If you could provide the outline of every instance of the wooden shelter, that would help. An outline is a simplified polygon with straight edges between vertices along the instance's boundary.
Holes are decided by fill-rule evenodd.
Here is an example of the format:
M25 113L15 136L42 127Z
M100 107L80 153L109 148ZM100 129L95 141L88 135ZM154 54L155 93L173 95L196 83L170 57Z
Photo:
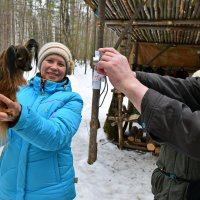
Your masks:
M131 26L128 31L125 39L128 40L128 36L130 33L131 42L139 44L139 51L137 60L138 64L147 64L163 66L179 66L179 58L183 59L181 64L182 65L188 67L196 67L199 65L200 43L200 1L194 0L106 0L105 21L105 25L113 29L120 36L127 24L131 21ZM98 0L84 0L98 16ZM166 59L166 57L172 57L175 51L177 56L174 56L178 61L173 63L171 59ZM159 50L165 51L158 58L151 62L150 61L158 54ZM144 52L144 49L150 49L148 53ZM188 60L188 55L193 56ZM162 61L162 55L165 56ZM183 61L186 56L185 63ZM181 57L179 54L180 50ZM141 51L143 52L141 56Z
M171 68L176 69L183 68L190 72L193 72L200 68L200 0L106 0L105 13L105 25L109 27L118 34L119 39L114 48L119 48L120 52L127 56L131 66L151 66L154 68L162 67L167 69ZM85 0L98 17L100 0ZM121 120L114 118L116 122ZM118 118L120 115L120 110L119 112Z

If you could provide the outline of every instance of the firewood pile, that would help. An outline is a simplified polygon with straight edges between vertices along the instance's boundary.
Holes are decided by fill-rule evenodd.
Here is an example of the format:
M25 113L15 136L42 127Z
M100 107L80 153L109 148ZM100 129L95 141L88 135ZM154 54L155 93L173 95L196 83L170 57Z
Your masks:
M130 132L128 132L128 131L124 133L124 147L135 149L152 152L152 154L158 156L160 152L160 145L156 144L151 138L144 130L144 129L139 127L135 125L133 125L130 130Z
M125 148L137 150L146 151L152 152L153 155L159 155L160 150L160 146L154 142L146 131L141 127L140 123L140 115L134 107L130 101L128 101L127 109L123 104L123 101L124 95L116 90L116 89L112 90L116 95L117 93L118 103L118 107L117 112L115 116L108 116L108 120L112 121L111 122L111 126L117 126L118 128L118 142L117 144L121 150Z

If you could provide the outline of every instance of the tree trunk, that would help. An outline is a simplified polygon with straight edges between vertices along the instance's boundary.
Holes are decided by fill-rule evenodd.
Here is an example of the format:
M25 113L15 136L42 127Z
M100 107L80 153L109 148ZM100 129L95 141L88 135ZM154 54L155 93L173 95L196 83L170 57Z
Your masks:
M86 24L86 29L85 34L86 32L85 37L85 46L84 44L85 48L84 62L85 64L85 75L87 71L87 51L88 47L87 46L89 37L88 32L89 17L89 7L87 7L87 11Z

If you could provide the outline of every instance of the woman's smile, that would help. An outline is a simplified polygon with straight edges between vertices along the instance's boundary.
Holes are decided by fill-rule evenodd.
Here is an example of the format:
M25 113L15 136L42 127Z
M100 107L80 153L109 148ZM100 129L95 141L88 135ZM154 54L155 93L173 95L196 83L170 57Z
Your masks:
M56 82L58 82L62 81L66 74L66 63L63 57L58 55L54 55L54 54L46 57L43 61L41 67L41 76L46 79L49 80Z

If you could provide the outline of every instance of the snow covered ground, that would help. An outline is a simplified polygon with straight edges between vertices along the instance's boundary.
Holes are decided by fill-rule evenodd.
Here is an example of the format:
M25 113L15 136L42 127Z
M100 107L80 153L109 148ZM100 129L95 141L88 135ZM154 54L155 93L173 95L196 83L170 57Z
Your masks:
M82 114L83 118L79 129L74 138L72 146L74 157L74 164L76 172L76 176L78 177L78 184L76 184L77 194L76 200L148 200L152 200L153 196L151 192L151 185L150 181L152 172L155 167L155 163L157 158L150 153L144 153L133 151L123 150L119 150L116 145L113 144L108 141L102 127L98 131L98 148L97 161L91 165L87 164L89 140L90 128L91 111L92 99L92 71L88 65L86 76L84 73L84 66L79 65L75 70L74 74L69 77L72 83L73 90L80 93L84 101L84 106ZM103 126L110 103L112 95L112 87L109 83L109 91L107 96L103 105L99 110L99 116L101 127Z
M84 73L84 65L78 65L75 69L74 74L69 77L72 83L72 88L81 95L84 101L84 106L82 114L82 121L79 129L73 140L72 147L74 158L74 165L78 182L76 185L77 195L76 200L149 200L153 200L153 196L151 192L151 185L150 181L152 172L155 167L156 157L151 155L151 153L146 153L124 150L119 150L116 145L113 144L108 141L102 127L98 131L98 149L97 160L94 164L90 165L87 163L89 142L90 124L92 99L92 71L88 65L88 67L86 76ZM99 111L99 116L101 127L103 126L110 103L112 94L111 91L112 87L109 83L109 90L104 103ZM33 73L25 74L27 79L31 79Z

